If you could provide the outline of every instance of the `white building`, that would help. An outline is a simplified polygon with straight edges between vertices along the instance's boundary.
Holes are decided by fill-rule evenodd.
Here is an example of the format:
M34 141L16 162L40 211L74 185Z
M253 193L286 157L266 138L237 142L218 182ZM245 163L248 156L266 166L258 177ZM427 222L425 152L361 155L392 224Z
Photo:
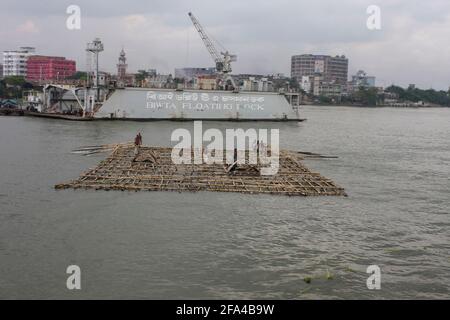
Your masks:
M312 76L303 76L301 77L300 88L303 90L307 93L311 93L313 91L313 87L312 84L314 81L314 77Z
M375 77L373 76L368 76L363 70L359 70L356 74L352 76L352 79L351 84L355 87L375 87Z
M330 82L324 80L324 77L320 75L317 75L313 77L312 87L312 91L315 96L320 96L335 97L340 96L343 92L343 87L341 84L334 81Z
M269 81L268 78L262 77L264 78L257 79L254 77L250 77L247 79L243 79L242 81L241 90L244 91L257 91L262 92L273 91L273 85L272 81Z
M27 77L27 60L29 56L35 53L35 47L20 47L20 49L18 50L3 51L3 77L10 76L20 76Z
M143 87L156 88L165 88L171 84L173 80L172 75L171 75L158 74L147 77L144 81Z
M108 73L107 72L99 71L98 76L98 85L101 86L107 86L111 79L111 75ZM91 74L92 79L92 83L95 85L93 86L97 85L97 80L95 72Z
M183 78L187 81L188 81L192 80L198 76L209 75L214 75L216 72L216 68L212 67L205 68L199 67L195 67L193 68L176 68L175 71L175 78L179 79Z
M273 79L283 79L285 78L285 74L283 73L276 73L272 75Z

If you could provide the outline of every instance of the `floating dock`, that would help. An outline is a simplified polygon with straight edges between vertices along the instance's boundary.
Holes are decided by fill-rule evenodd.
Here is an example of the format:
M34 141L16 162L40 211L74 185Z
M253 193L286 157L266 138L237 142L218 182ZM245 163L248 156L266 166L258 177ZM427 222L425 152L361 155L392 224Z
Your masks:
M64 120L75 121L90 121L94 120L93 118L85 117L78 116L65 114L51 113L45 113L37 112L25 111L24 115L26 116L35 117Z
M85 172L77 179L66 183L55 185L55 189L81 189L136 191L174 191L179 192L188 191L195 192L200 191L233 192L251 194L268 194L294 196L346 196L344 189L338 186L332 181L310 170L301 163L302 157L296 152L285 150L280 150L280 165L278 173L272 176L262 176L254 165L239 165L237 169L233 174L227 173L222 164L188 164L174 165L171 158L172 148L156 147L141 147L139 155L135 158L133 145L122 144L115 147L112 153L96 167Z

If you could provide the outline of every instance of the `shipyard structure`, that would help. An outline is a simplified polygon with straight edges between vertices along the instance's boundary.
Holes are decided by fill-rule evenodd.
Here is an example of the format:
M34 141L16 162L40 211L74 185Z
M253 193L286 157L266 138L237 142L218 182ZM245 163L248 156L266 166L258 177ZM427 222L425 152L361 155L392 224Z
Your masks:
M127 73L127 59L124 49L120 52L117 67L117 76L112 77L106 73L99 71L99 55L104 50L103 43L97 38L87 45L88 77L84 86L79 86L56 84L46 84L41 95L34 93L29 95L27 108L32 111L37 111L35 115L60 117L65 115L72 120L113 119L140 120L240 120L300 121L298 110L300 103L300 93L281 90L277 92L261 91L251 91L259 87L245 83L241 86L232 75L232 62L236 61L236 56L225 50L219 52L194 15L189 12L189 17L204 43L215 64L214 68L203 70L207 73L195 78L197 89L186 87L185 83L177 83L171 79L162 79L166 83L171 82L171 86L152 85L148 82L163 76L154 74L150 77L138 80L135 75ZM262 88L268 88L262 79ZM239 90L244 87L248 90Z
M121 119L150 119L161 120L165 119L180 120L282 120L298 120L298 108L291 105L288 100L294 96L267 92L242 92L203 90L179 90L136 88L116 89L92 116L96 118Z

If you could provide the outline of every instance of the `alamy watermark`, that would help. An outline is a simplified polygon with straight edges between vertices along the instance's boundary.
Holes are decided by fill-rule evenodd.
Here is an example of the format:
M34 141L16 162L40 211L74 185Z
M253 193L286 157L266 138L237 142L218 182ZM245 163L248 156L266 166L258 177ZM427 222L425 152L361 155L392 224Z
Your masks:
M67 278L66 283L66 285L67 289L72 290L81 290L81 270L79 266L77 265L69 265L66 270L66 273L71 275Z
M66 10L66 13L70 15L68 17L66 20L66 25L67 29L72 30L80 30L81 28L81 8L77 5L69 5Z
M366 282L367 288L370 290L380 290L381 288L381 270L379 266L377 265L371 265L367 267L366 272L366 273L370 274Z
M177 143L172 150L171 158L174 164L214 164L241 165L245 164L260 165L260 175L274 175L278 173L279 167L279 129L255 129L251 128L246 130L242 129L225 129L225 141L221 130L214 128L207 129L203 132L202 121L194 121L194 127L193 138L190 131L183 128L179 128L173 131L171 135L171 141ZM208 143L205 148L203 143Z
M366 22L366 25L369 30L381 30L381 10L379 6L375 5L371 5L367 7L366 12L369 15Z

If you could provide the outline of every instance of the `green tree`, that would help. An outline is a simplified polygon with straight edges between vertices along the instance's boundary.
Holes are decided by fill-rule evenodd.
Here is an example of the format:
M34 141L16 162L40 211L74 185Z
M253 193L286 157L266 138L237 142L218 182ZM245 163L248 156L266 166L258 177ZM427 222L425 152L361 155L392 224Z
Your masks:
M369 106L376 106L378 102L378 93L376 88L373 88L359 87L358 91L355 94L356 100L359 101L362 105Z
M299 84L297 80L293 78L290 78L289 81L289 85L290 89L292 89L296 91L298 91L300 88Z
M8 76L7 78L6 76L4 80L6 84L8 86L22 87L26 82L24 77L22 76Z
M24 77L20 76L9 76L4 78L4 79L0 81L0 97L10 99L18 99L22 98L24 90L30 90L34 88L32 84L26 81Z
M143 80L149 76L149 72L145 70L138 70L138 72L135 76L136 81L139 82L143 81Z
M6 98L6 86L4 80L0 80L0 98Z
M318 98L320 103L323 104L328 104L332 103L332 99L329 97L322 95L321 94Z
M82 71L79 71L75 72L72 76L68 77L67 78L67 79L78 80L87 80L87 73Z
M404 89L398 86L392 85L384 90L387 92L393 93L397 95L399 100L404 102L405 101L417 102L420 101L436 104L444 106L450 106L450 98L449 94L445 91L441 90L442 91L437 91L433 89L424 90L417 88L411 86L406 89Z

